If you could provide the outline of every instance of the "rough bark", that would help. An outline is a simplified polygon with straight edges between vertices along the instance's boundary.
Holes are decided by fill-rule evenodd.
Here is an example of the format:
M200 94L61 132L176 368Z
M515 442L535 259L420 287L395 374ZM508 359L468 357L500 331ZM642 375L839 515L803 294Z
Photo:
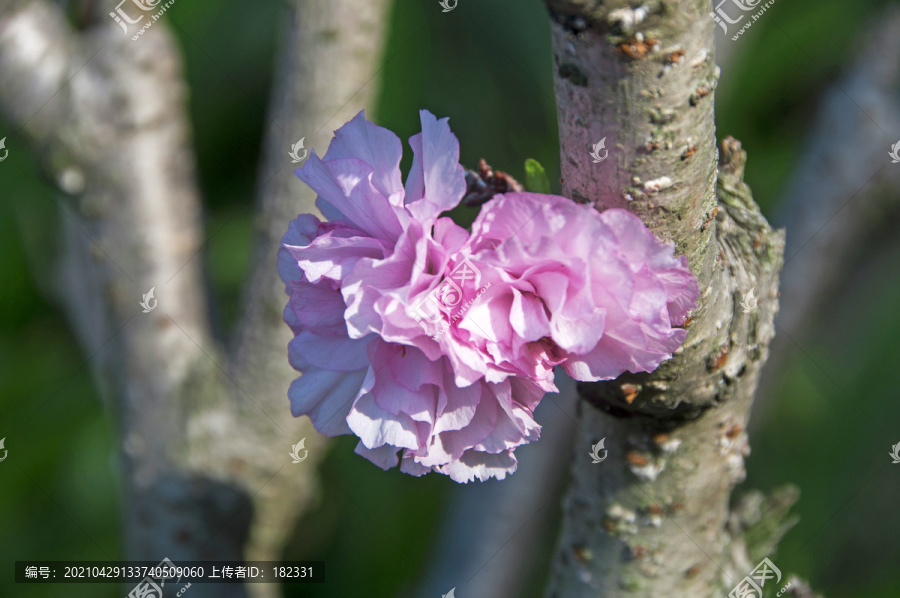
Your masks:
M621 206L634 212L661 238L674 241L699 281L701 296L688 328L688 338L672 359L650 374L627 374L612 382L580 385L582 398L576 456L605 436L609 457L600 465L575 460L570 492L563 506L563 530L547 595L554 597L710 596L729 589L754 567L743 538L726 532L731 515L728 505L731 490L744 476L744 458L749 450L745 430L753 396L773 333L784 235L769 228L742 180L745 154L733 138L722 143L717 178L712 96L717 80L713 39L714 26L705 0L649 1L639 15L624 2L548 1L552 19L564 194L602 209ZM590 163L589 148L605 136L610 159L598 165ZM759 307L745 314L738 302L754 287Z
M772 342L770 355L757 391L761 404L754 406L755 423L768 404L768 390L790 361L785 358L817 310L841 294L833 292L848 270L860 261L859 254L871 252L873 241L896 230L900 200L900 168L891 166L885 150L895 142L890 132L900 131L900 107L895 96L900 79L900 62L894 59L900 52L900 10L890 6L872 22L861 27L858 55L847 71L825 94L783 197L777 221L791 231L781 278L780 308L776 321L780 333ZM456 538L494 537L494 529L489 523L495 519L492 508L473 509L461 502L452 506L443 541L431 578L442 582L427 586L432 595L448 582L468 576L449 572L465 569L465 559L453 557ZM531 565L526 555L533 554L537 546L519 535L502 550L514 555L468 582L464 590L472 596L514 595ZM734 510L728 524L733 533L747 534L754 526L773 524L776 529L791 521L783 511L761 521L748 522ZM515 476L506 484L498 485L481 504L507 505L523 492ZM555 464L572 454L568 443L556 449L542 447L542 462L549 468L539 479L551 478ZM528 514L519 510L504 514L506 523L517 513L519 525L510 525L514 531L529 521ZM524 485L542 498L554 490L552 484ZM728 42L716 49L716 63L724 69L722 50L732 53L737 46ZM772 543L750 549L753 555L766 556L775 548ZM791 595L805 595L799 581L793 581ZM521 461L524 472L530 455L523 453ZM746 498L764 499L755 492ZM556 459L545 457L552 451Z
M311 499L321 444L311 441L308 460L292 466L288 451L303 435L315 435L307 421L291 419L285 394L292 374L287 366L285 328L280 319L284 290L275 280L274 248L290 217L309 209L309 199L287 187L289 168L278 179L278 157L290 165L284 136L269 136L257 222L262 238L234 360L212 336L200 251L203 240L195 162L186 115L186 96L178 50L162 18L136 42L124 35L96 2L82 33L71 30L57 5L38 0L11 2L0 7L0 111L34 147L46 172L59 187L62 233L58 290L64 308L90 361L118 427L125 499L126 558L144 560L277 559L298 515ZM383 35L386 3L357 0L334 2L296 2L289 24L277 95L273 110L277 118L309 130L309 141L322 141L343 102L350 111L369 95ZM194 584L191 596L274 596L280 593L275 584L211 586ZM137 302L154 286L157 308L144 314ZM342 85L330 84L339 63L345 78Z
M70 31L61 12L53 5L34 1L3 10L1 40L3 93L0 103L13 122L23 123L21 106L31 108L23 132L41 154L43 166L66 195L57 199L61 212L63 248L59 264L59 304L65 310L90 361L118 427L126 509L123 515L126 558L147 560L207 558L240 559L251 515L248 492L237 479L225 479L197 464L209 465L213 449L192 444L192 425L227 410L227 384L202 348L212 346L200 261L191 259L201 247L200 201L188 126L184 118L185 99L178 54L168 33L158 25L136 45L112 27L93 28L80 35ZM240 585L217 591L208 586L198 586L199 596L245 596ZM154 286L158 309L144 315L137 302Z
M243 316L232 352L236 382L279 422L259 421L267 426L258 435L273 434L279 438L279 451L273 452L263 445L252 458L258 463L266 460L275 475L256 499L267 503L265 520L255 529L265 537L249 546L281 548L296 518L315 490L314 478L294 467L278 472L292 444L307 436L310 454L324 452L325 438L316 434L308 418L291 419L286 393L291 382L298 374L287 364L286 348L292 334L281 319L287 296L275 267L277 250L288 223L300 213L315 213L315 194L292 174L301 164L293 163L287 152L301 138L305 138L305 147L324 153L335 129L361 109L370 107L378 90L377 76L385 35L390 0L296 0L290 3L285 20L285 37L273 92L259 180L257 206L254 222L258 234L254 264L245 295ZM278 555L255 551L257 558L275 559Z

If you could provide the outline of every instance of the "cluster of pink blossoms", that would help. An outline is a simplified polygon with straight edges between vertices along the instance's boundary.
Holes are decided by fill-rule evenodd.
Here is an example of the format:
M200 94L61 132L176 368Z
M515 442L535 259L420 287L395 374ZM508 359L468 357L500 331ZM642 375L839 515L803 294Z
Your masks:
M418 476L434 469L458 482L502 478L516 470L515 447L539 439L540 428L532 413L546 392L555 392L554 367L558 366L581 382L612 379L624 372L652 371L679 347L687 333L679 327L698 297L698 286L683 257L674 258L674 245L657 240L637 217L624 210L597 211L563 197L525 193L499 194L483 205L470 233L440 214L457 206L467 191L464 170L459 163L459 146L446 121L421 111L422 132L409 139L415 158L404 186L399 167L403 145L397 135L358 116L339 129L322 159L313 152L296 175L318 194L317 205L327 222L305 213L290 223L277 259L289 299L283 317L295 335L289 346L290 364L303 374L290 386L289 395L294 416L308 415L319 432L331 436L354 433L359 439L356 452L385 469L400 465L401 471Z

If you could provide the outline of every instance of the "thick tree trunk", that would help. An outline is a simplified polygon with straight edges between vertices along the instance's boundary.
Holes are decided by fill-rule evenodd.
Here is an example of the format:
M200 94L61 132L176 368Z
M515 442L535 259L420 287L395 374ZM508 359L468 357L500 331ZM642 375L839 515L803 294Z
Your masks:
M579 386L583 397L571 491L563 506L564 528L547 595L553 597L711 596L726 591L753 568L754 549L747 550L736 524L736 537L728 533L730 491L744 476L744 458L749 450L745 429L759 375L772 337L784 235L769 228L742 181L745 154L734 139L723 142L716 178L713 96L718 74L714 61L714 26L706 0L650 2L640 10L632 10L625 1L604 2L547 0L552 18L564 194L602 209L621 206L635 212L661 238L674 241L699 280L701 296L682 349L652 374L625 375L612 382ZM598 466L586 457L591 445L605 436L610 457ZM610 159L592 165L589 150L605 137ZM753 288L759 306L745 314L738 302Z
M292 419L285 391L294 375L286 361L288 333L280 317L286 299L275 269L275 250L290 218L312 209L312 197L291 175L289 152L295 132L323 149L338 121L361 109L372 95L384 34L388 0L300 1L292 3L273 110L277 122L268 138L256 224L262 236L233 358L213 338L200 254L203 240L195 162L186 115L186 98L180 56L163 18L136 41L123 33L96 2L84 33L72 31L59 7L49 2L16 0L0 7L0 110L37 149L47 170L65 196L58 199L64 230L58 293L118 423L125 488L126 558L143 560L278 559L297 518L315 495L315 466L324 448L307 420ZM194 584L191 596L276 596L281 593L275 584L225 585ZM304 436L310 436L308 460L293 466L289 449ZM138 301L154 287L157 304L144 314Z

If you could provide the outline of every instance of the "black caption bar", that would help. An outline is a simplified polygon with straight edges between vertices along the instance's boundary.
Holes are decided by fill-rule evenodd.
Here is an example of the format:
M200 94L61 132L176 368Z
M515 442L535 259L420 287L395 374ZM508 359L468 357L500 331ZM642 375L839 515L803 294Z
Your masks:
M15 583L110 583L144 585L145 593L137 592L138 596L151 595L145 592L153 589L162 596L160 589L170 586L179 587L185 584L204 583L324 583L325 562L321 561L188 561L174 562L166 558L162 562L150 561L15 561Z

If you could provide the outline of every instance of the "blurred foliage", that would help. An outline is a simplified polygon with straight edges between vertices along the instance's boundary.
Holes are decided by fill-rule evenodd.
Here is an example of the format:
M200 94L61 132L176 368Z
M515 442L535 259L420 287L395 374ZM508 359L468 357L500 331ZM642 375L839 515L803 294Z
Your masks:
M829 598L892 598L899 595L900 523L893 513L900 482L887 457L890 444L882 426L900 419L896 390L900 384L900 310L899 249L885 247L833 300L813 331L801 339L782 380L761 400L755 416L747 486L769 489L791 480L804 492L795 510L802 518L774 559L783 572L805 575ZM0 311L0 431L10 455L0 466L0 596L113 598L122 594L114 585L14 586L10 562L23 559L114 559L119 557L119 484L112 423L90 378L89 367L61 316L40 291L50 277L58 211L53 190L43 180L11 123L3 123L0 136L8 135L9 158L0 165ZM480 158L524 181L526 157L545 166L553 192L560 190L548 23L540 0L462 1L454 12L442 14L437 1L397 0L383 57L383 87L373 118L405 139L418 131L418 109L426 108L449 121L460 141L462 163L474 168ZM221 331L227 331L235 318L240 284L248 270L254 190L282 7L276 0L247 4L231 0L180 0L165 16L183 47L201 183L208 212L206 261ZM733 55L724 69L717 94L718 134L738 136L750 154L746 176L764 210L772 217L821 95L851 59L855 41L884 2L850 3L839 0L780 0L740 40L719 39ZM289 587L287 596L400 596L412 590L429 556L453 483L440 475L412 478L395 471L384 473L353 453L354 440L337 440L322 467L323 487L316 508L299 523L285 558L326 560L329 584ZM477 210L462 207L453 214L462 225L471 222ZM546 569L531 572L537 583L546 575ZM541 596L540 582L530 596ZM411 162L407 146L403 168Z

